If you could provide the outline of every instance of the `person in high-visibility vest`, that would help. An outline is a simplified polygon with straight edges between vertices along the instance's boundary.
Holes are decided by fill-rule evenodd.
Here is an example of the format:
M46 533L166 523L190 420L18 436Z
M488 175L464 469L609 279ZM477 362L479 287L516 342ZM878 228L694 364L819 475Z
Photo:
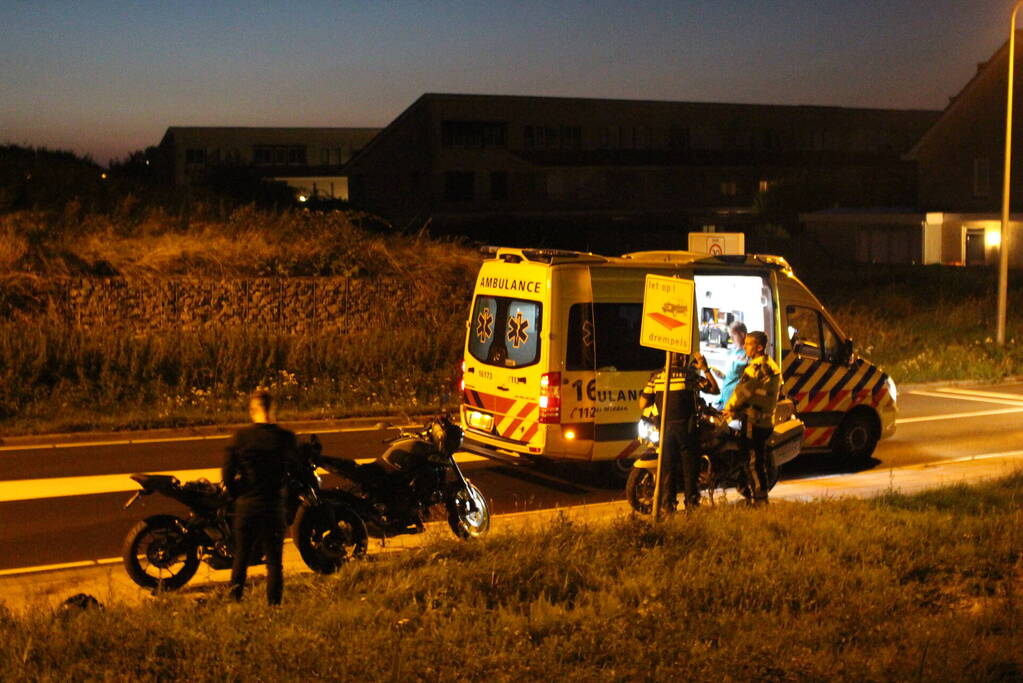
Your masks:
M666 413L666 429L668 435L663 444L663 463L662 482L666 484L668 509L674 509L677 505L677 467L681 459L685 506L688 511L698 506L700 497L698 483L700 448L697 427L697 404L699 393L718 394L719 388L705 358L699 352L690 356L676 355L673 360ZM660 426L660 406L664 403L665 373L664 368L653 375L641 394L640 403L644 416Z
M781 372L774 360L765 354L767 339L765 333L757 331L748 333L744 345L749 362L735 390L724 409L725 419L741 418L743 444L749 455L748 474L753 504L766 504L768 499L769 477L773 464L768 461L766 443L773 430L775 414L781 386Z

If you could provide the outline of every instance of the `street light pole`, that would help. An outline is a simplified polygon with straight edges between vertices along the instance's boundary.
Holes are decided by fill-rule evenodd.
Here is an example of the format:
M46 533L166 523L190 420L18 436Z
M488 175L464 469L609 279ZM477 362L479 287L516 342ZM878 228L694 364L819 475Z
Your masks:
M1023 4L1023 0L1016 0L1011 15L1008 60L1008 75L1003 183L1003 193L999 258L997 330L996 338L998 346L1004 346L1006 334L1008 262L1009 244L1010 184L1011 176L1012 112L1013 104L1015 29L1017 13Z

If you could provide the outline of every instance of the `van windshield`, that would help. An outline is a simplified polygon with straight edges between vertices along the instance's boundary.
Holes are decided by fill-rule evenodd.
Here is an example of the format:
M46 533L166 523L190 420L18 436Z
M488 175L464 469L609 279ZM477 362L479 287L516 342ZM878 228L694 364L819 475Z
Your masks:
M471 355L476 359L487 364L505 367L520 367L536 363L539 359L539 336L542 318L542 305L538 302L498 296L481 295L476 297L473 307L470 322L468 348Z

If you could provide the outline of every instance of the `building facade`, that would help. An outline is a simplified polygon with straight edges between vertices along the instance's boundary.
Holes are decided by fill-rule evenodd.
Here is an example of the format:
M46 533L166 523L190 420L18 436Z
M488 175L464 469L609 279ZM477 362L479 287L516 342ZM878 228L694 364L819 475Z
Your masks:
M916 196L915 168L901 157L937 117L938 112L853 109L847 108L479 95L423 94L347 164L352 202L412 228L427 221L464 222L502 216L533 217L666 217L683 229L748 222L756 202L778 184L806 182L827 186L837 202L869 200L877 205L910 204Z
M986 61L977 65L977 71L908 152L905 158L917 164L919 193L914 208L900 213L856 210L819 211L801 216L802 223L826 248L862 263L939 263L971 266L994 265L999 260L1002 247L1001 222L1008 59L1007 42ZM1015 212L1023 211L1023 101L1017 93L1014 102L1011 205ZM1023 268L1023 231L1019 214L1013 214L1009 223L1009 264ZM1014 67L1018 74L1023 66L1023 57L1018 52Z
M260 127L169 127L160 143L159 150L167 164L173 183L179 186L204 183L214 172L242 169L264 178L283 181L294 187L298 194L348 200L348 180L340 169L379 132L379 128L282 128Z

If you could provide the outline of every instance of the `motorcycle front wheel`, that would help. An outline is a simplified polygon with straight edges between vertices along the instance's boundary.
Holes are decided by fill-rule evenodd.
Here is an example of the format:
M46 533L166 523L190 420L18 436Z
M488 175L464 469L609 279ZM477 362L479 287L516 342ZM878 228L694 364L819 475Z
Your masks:
M654 496L655 484L655 477L652 469L634 467L630 473L626 483L626 498L632 509L641 514L651 514Z
M127 573L136 584L144 588L155 590L174 590L182 587L193 577L200 565L196 548L186 538L181 520L171 515L161 515L139 522L128 533L122 547L122 559Z
M293 539L302 559L310 569L321 574L332 574L348 561L365 555L368 544L368 533L362 518L348 507L320 504L312 506L302 506L297 513L293 533Z
M488 504L481 491L474 484L468 483L468 488L458 488L452 495L447 504L448 510L448 522L451 529L457 537L464 540L481 537L488 532L490 525L490 513ZM470 499L473 504L471 510L469 504Z

